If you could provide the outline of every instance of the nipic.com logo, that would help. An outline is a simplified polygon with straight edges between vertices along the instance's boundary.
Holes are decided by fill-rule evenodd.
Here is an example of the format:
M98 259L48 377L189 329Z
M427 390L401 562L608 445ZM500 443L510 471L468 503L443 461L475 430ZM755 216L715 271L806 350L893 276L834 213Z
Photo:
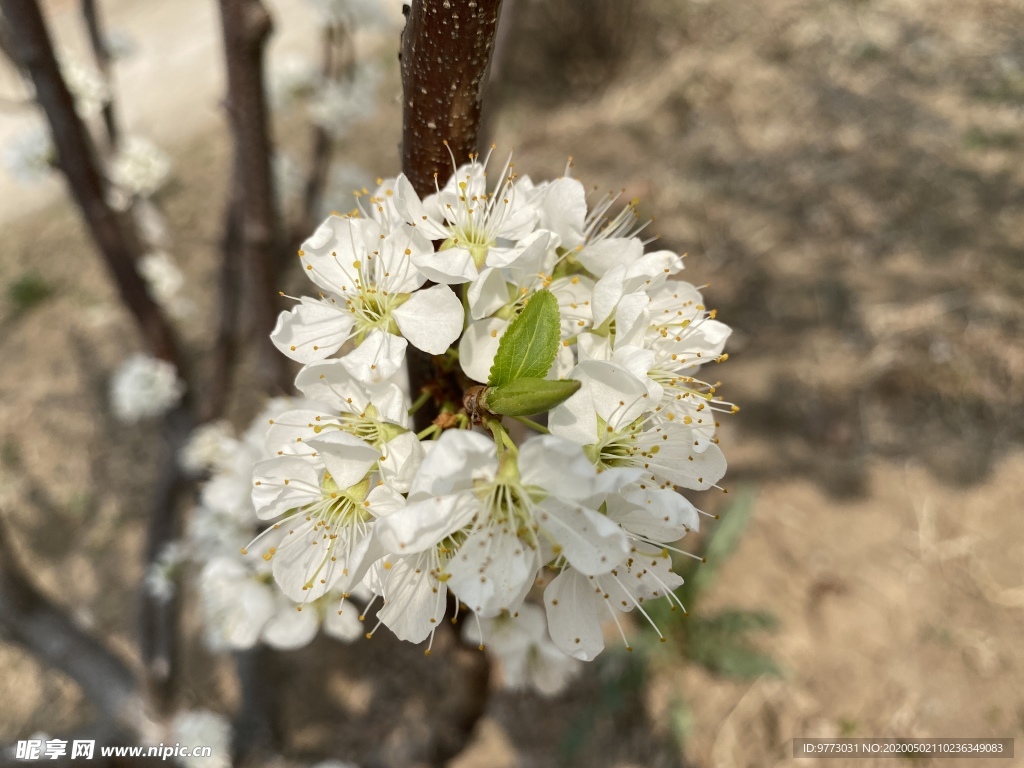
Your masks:
M95 753L95 740L73 740L34 738L18 741L15 755L16 759L30 761L63 758L93 760ZM178 744L167 745L161 744L153 746L101 746L100 757L152 757L164 760L174 757L212 757L212 746L199 746L192 748Z

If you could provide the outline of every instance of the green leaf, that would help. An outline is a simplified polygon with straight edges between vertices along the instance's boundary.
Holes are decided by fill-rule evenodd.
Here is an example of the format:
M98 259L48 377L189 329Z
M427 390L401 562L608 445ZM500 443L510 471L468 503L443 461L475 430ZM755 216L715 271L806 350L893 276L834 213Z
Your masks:
M513 416L527 416L547 412L568 398L580 388L581 382L574 380L548 380L529 377L518 379L507 384L486 389L483 398L484 408L495 414Z
M488 384L494 388L524 378L544 379L556 356L560 342L560 318L557 300L549 291L543 289L530 298L521 312L510 324L501 339L490 373Z

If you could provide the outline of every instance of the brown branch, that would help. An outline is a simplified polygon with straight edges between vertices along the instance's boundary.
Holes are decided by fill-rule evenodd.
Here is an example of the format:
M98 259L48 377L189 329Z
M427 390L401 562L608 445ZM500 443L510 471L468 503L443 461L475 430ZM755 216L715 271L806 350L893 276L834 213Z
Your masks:
M21 645L44 662L60 670L73 679L104 716L118 727L137 733L145 721L143 705L137 690L134 675L125 663L37 589L28 579L18 565L7 535L6 524L0 518L0 635Z
M269 341L269 334L275 324L278 308L276 284L283 241L275 194L271 164L272 151L263 74L263 56L266 42L272 30L272 19L260 0L220 0L220 5L227 67L227 106L234 136L236 159L235 189L241 206L241 240L245 266L251 276L249 293L260 343L260 379L266 391L276 391L288 386L285 359Z
M102 106L102 115L110 149L116 149L120 138L120 133L116 116L112 83L112 66L113 58L110 52L107 39L103 32L96 0L81 0L81 10L97 67L108 88L108 95Z
M63 171L72 195L83 214L91 234L102 254L123 300L134 316L150 352L157 357L174 362L182 370L181 357L172 327L159 307L148 294L143 280L135 269L133 241L118 215L107 202L105 182L99 170L92 142L74 107L74 103L57 65L50 36L36 0L0 0L0 8L17 34L13 36L13 44L21 64L30 74L35 86L37 100L46 113L58 153L58 163Z
M403 32L400 57L403 88L403 170L417 192L424 195L434 191L435 173L442 184L452 170L449 148L458 164L464 162L476 151L482 99L502 0L415 0L408 9L406 26Z
M279 708L281 701L280 689L281 685L279 666L275 652L264 645L258 645L251 649L234 654L242 703L234 722L233 748L235 765L264 765L281 749L283 741Z
M201 421L209 421L220 417L224 412L231 383L231 376L237 354L242 280L241 203L238 186L236 181L226 211L224 232L221 247L221 264L218 289L218 327L212 355L210 379L207 388ZM234 172L237 178L238 172L237 166Z
M402 36L400 57L403 89L403 126L402 169L420 196L434 191L435 183L444 183L451 171L451 156L460 164L476 153L482 100L502 0L415 0L405 9L407 20ZM430 764L441 767L466 747L480 718L485 712L489 696L490 664L487 655L455 639L450 659L455 695L446 701L440 721L446 725L436 729ZM418 393L425 387L436 387L440 371L433 357L410 348L406 356L411 392ZM426 406L416 413L417 431L428 424L432 411Z
M179 464L178 453L185 444L194 425L193 413L187 402L165 415L163 425L165 452L162 463L162 472L153 494L154 502L149 512L145 561L148 567L158 560L165 547L179 537L181 505L192 486ZM179 670L178 648L180 617L180 600L176 593L169 601L150 594L143 581L140 600L140 645L148 694L156 709L162 713L167 713L172 702Z

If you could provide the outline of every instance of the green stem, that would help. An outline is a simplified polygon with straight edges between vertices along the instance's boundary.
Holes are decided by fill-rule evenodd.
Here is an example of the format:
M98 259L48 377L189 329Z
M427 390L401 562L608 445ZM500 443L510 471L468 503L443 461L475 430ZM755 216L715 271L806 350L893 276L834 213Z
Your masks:
M411 416L416 413L428 402L431 397L431 391L424 389L408 410L408 414Z
M516 421L534 430L543 434L550 434L550 430L545 426L526 417L518 416L510 416Z
M440 431L440 427L436 424L432 424L417 434L417 439L421 440L434 434Z

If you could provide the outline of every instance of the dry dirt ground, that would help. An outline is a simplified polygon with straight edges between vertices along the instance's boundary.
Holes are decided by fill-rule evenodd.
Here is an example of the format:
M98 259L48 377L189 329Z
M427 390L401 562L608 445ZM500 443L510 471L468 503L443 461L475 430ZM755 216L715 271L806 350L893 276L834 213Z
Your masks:
M1024 765L1024 343L1024 194L1021 151L1024 146L1024 5L1002 0L761 0L596 5L583 16L521 0L504 55L500 113L489 129L499 147L515 146L521 172L553 176L573 154L576 174L597 187L639 196L664 244L690 253L686 272L735 330L721 391L744 408L722 428L731 488L754 494L751 524L702 601L701 610L754 609L774 614L778 628L753 640L781 672L747 680L711 674L670 643L648 656L638 684L586 722L629 660L624 652L608 653L569 694L555 701L498 695L460 766L772 766L792 762L790 740L799 735L1017 737L1018 757L992 765ZM4 225L0 280L5 287L34 272L55 289L53 297L26 313L8 299L1 313L0 428L3 434L2 503L40 583L131 658L134 627L131 586L140 580L141 511L160 456L145 428L125 429L109 419L104 381L136 339L71 209L61 203ZM398 761L424 728L447 683L439 665L383 636L350 649L325 640L282 660L295 756L326 746L361 759L383 753ZM184 333L199 349L205 345L228 147L216 123L175 144L176 182L162 197L176 237L173 250L192 280L199 313ZM41 669L23 652L2 647L0 654L0 739L67 729L88 717L72 684ZM346 156L382 175L397 171L397 75L387 56L381 113L346 142ZM227 667L200 651L190 624L190 668L182 703L228 709L238 696ZM716 495L703 506L729 515L728 498Z

